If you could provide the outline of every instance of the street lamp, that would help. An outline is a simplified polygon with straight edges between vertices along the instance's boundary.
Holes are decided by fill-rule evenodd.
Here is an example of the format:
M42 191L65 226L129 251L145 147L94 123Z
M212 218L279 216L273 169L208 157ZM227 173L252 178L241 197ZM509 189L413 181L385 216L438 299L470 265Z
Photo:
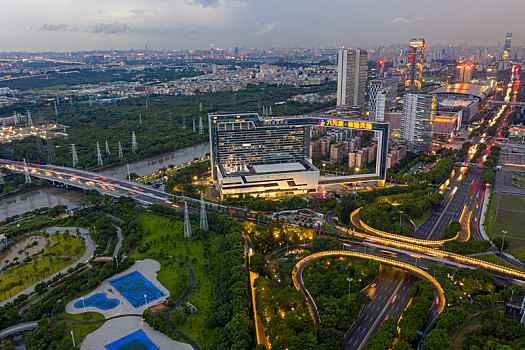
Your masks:
M146 311L148 308L147 295L145 292L144 297L144 298L146 306Z
M507 232L506 230L502 230L503 235L501 249L501 256L503 253L504 242L505 236Z
M399 210L400 216L400 222L399 226L400 234L402 233L401 227L402 223L402 215L404 212L405 211Z
M86 313L85 298L85 296L83 296L83 303L84 315Z
M347 278L348 283L349 281L348 297L348 314L350 311L350 293L351 281L353 281L353 279L351 278Z

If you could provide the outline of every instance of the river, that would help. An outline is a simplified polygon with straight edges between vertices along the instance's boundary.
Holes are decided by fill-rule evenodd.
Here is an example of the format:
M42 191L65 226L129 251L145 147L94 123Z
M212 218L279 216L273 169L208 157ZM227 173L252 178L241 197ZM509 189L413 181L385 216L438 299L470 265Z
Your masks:
M65 205L70 209L80 206L82 199L82 190L48 187L6 198L0 200L0 222L6 218L42 207L52 207L56 205ZM130 163L130 172L135 173L140 176L150 174L161 168L173 165L177 166L192 161L196 158L203 158L210 150L208 142L174 151L136 161ZM124 179L127 175L127 168L125 164L121 166L113 167L103 171L104 174Z

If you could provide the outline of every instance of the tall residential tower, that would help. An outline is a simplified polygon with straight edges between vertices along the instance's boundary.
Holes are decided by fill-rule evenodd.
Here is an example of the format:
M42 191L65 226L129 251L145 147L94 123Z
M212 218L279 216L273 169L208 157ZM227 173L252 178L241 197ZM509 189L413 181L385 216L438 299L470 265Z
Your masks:
M365 50L356 49L352 50L340 49L338 53L338 68L337 91L337 108L342 109L352 107L357 107L362 108L365 104L365 99L367 79L367 51Z
M433 128L435 108L435 96L431 95L427 95L407 93L404 99L404 112L402 126L402 138L408 142L412 150L417 153L422 152L429 152L431 148L433 136Z
M510 53L512 37L512 33L511 32L507 32L506 35L504 47L503 58L504 60L508 60L510 57Z

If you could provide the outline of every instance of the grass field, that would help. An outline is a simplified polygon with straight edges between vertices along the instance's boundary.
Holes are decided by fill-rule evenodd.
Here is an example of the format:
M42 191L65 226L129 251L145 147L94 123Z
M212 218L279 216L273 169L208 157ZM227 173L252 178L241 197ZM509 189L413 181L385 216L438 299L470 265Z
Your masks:
M478 259L490 262L504 266L513 268L514 266L509 264L498 257L492 254L485 254L487 255L483 255L475 256L476 259Z
M66 329L64 333L64 337L71 337L71 331L73 331L74 336L76 344L78 344L82 338L100 328L104 323L100 323L88 325L83 325L72 323L66 322ZM102 320L105 318L102 314L94 312L88 312L85 314L69 314L65 312L56 315L56 317L65 317L76 320L89 322L90 321Z
M516 250L508 251L508 253L509 253L520 260L524 262L525 262L525 249L520 249Z
M185 333L202 347L206 347L214 339L215 335L213 331L206 332L205 317L201 312L207 312L211 305L213 298L213 290L208 262L204 253L204 246L202 241L184 239L183 234L184 227L182 222L176 222L169 219L151 214L144 214L139 217L142 223L145 234L141 241L134 251L132 259L152 258L158 260L162 266L157 279L172 293L173 300L177 300L185 291L189 282L189 275L184 266L170 257L179 258L191 267L195 274L195 286L188 299L200 312L189 316L185 324L179 327L181 331Z
M486 228L487 233L491 239L502 236L502 230L508 231L504 239L509 242L509 249L521 248L525 248L525 232L522 227L525 227L525 199L520 196L494 193L485 218Z
M85 247L79 238L69 235L67 239L64 234L52 235L53 244L46 247L45 253L33 256L31 261L8 269L0 274L0 301L4 300L20 292L56 272L60 271L73 263L81 257L85 251Z

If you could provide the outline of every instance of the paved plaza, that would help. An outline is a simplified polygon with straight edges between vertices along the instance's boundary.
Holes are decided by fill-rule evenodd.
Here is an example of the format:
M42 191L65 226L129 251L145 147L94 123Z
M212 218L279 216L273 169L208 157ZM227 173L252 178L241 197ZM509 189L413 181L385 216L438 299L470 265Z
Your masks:
M102 310L94 306L89 306L85 308L85 312L97 312L108 318L120 315L131 314L142 314L146 308L146 304L136 308L121 294L110 284L110 281L135 271L139 272L165 295L148 303L148 307L156 305L164 301L169 297L170 293L157 279L157 274L161 267L160 262L150 259L136 261L134 265L130 268L103 281L95 290L88 294L79 298L73 300L67 304L65 310L71 314L79 314L84 312L84 308L78 308L74 307L75 303L98 293L102 293L109 299L118 299L120 304L116 307L108 310Z
M107 310L103 310L93 306L89 306L85 308L85 312L97 312L101 314L106 318L119 317L106 321L99 329L85 337L80 344L82 349L90 350L93 349L103 349L107 345L128 335L141 329L159 349L171 349L178 350L193 349L190 345L183 343L177 342L160 332L156 331L147 324L143 322L141 316L147 305L135 307L119 292L109 282L136 271L149 281L164 294L160 298L150 301L147 306L150 308L163 302L169 297L170 293L157 279L157 274L161 267L160 263L151 259L137 260L132 267L103 281L96 289L82 297L73 300L66 305L66 312L73 314L79 314L84 312L84 308L75 308L75 303L89 298L98 293L104 294L109 299L118 299L120 303L115 307Z
M124 317L120 318L114 319L108 321L99 329L85 337L81 344L81 350L101 350L105 349L105 346L130 334L140 329L142 329L149 339L161 350L190 350L193 348L188 344L175 341L164 334L155 330L146 323L143 323L141 317Z

